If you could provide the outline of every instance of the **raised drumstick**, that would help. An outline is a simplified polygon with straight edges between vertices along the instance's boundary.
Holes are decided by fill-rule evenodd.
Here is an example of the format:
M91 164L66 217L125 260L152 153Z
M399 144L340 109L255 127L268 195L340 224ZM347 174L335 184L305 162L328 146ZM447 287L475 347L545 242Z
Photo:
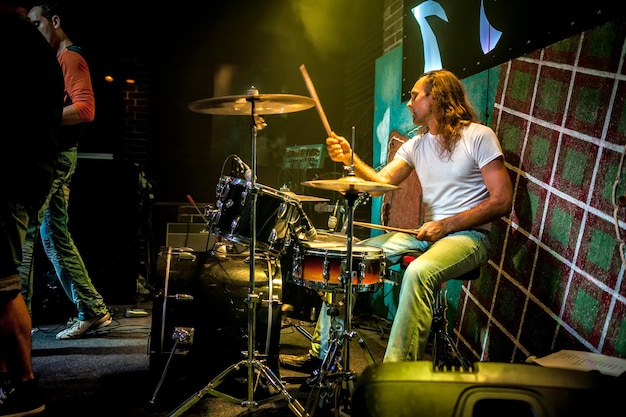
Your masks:
M332 131L321 104L316 92L315 88L307 71L303 63L300 67L305 83L308 89L312 99L315 101L316 108L320 117L327 134L330 138Z

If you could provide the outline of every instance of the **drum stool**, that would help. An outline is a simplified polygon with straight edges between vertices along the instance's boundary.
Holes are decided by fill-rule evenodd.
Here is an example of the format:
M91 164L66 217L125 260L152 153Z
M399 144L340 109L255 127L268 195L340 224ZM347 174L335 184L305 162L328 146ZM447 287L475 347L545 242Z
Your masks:
M442 302L442 298L446 299L442 291L446 284L445 282L435 289L434 295L433 316L429 340L429 345L432 347L431 352L432 360L434 369L443 370L458 370L462 369L469 372L472 368L472 363L462 355L459 349L446 329L447 321L445 314L447 308L446 301ZM454 280L465 281L475 280L480 277L480 266L474 269L454 279ZM408 265L418 257L421 253L412 253L403 256L400 261L403 272Z

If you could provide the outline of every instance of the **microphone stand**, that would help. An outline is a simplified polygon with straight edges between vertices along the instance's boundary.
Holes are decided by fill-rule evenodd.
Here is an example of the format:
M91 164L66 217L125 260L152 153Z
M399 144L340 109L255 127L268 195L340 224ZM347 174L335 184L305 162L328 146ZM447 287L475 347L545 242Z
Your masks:
M250 87L246 100L251 103L251 154L252 158L251 177L251 185L252 202L251 206L250 257L249 267L250 279L248 298L248 344L247 359L242 360L228 367L199 391L190 397L171 413L167 417L180 416L195 404L207 394L213 395L247 407L249 409L255 408L264 403L278 400L282 394L286 398L288 406L298 417L308 417L304 407L294 398L290 394L280 380L265 363L255 358L256 305L259 301L259 297L255 292L255 280L256 212L257 197L256 172L256 150L257 130L266 126L263 118L255 114L255 103L259 98L259 91L254 87ZM247 366L247 398L242 400L216 389L226 378L232 372L239 370L243 366ZM264 377L270 385L281 392L261 402L254 400L254 385L256 373ZM272 272L269 271L270 282L272 278ZM274 302L270 298L269 303Z

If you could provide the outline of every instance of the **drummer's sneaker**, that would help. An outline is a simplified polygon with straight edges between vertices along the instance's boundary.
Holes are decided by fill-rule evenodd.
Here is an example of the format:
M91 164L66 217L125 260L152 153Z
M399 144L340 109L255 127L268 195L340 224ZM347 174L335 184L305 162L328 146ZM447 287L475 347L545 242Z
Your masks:
M108 311L105 315L84 320L74 320L70 327L60 332L56 335L56 339L60 340L80 338L89 331L107 326L112 323L112 317Z
M280 365L285 368L305 373L310 373L317 369L321 367L322 363L322 359L318 357L314 356L310 354L300 355L296 355L280 354L279 359Z

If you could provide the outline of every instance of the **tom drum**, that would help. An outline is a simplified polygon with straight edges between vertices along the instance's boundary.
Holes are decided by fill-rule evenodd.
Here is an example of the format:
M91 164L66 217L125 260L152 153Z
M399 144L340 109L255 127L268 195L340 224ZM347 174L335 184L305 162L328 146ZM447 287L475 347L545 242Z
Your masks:
M247 244L251 242L252 199L253 184L242 179L225 176L221 176L216 189L217 200L216 209L211 224L212 232L216 235L241 244ZM274 254L281 253L288 237L289 224L299 219L296 201L279 191L260 184L256 184L257 190L256 219L256 250L270 252Z

